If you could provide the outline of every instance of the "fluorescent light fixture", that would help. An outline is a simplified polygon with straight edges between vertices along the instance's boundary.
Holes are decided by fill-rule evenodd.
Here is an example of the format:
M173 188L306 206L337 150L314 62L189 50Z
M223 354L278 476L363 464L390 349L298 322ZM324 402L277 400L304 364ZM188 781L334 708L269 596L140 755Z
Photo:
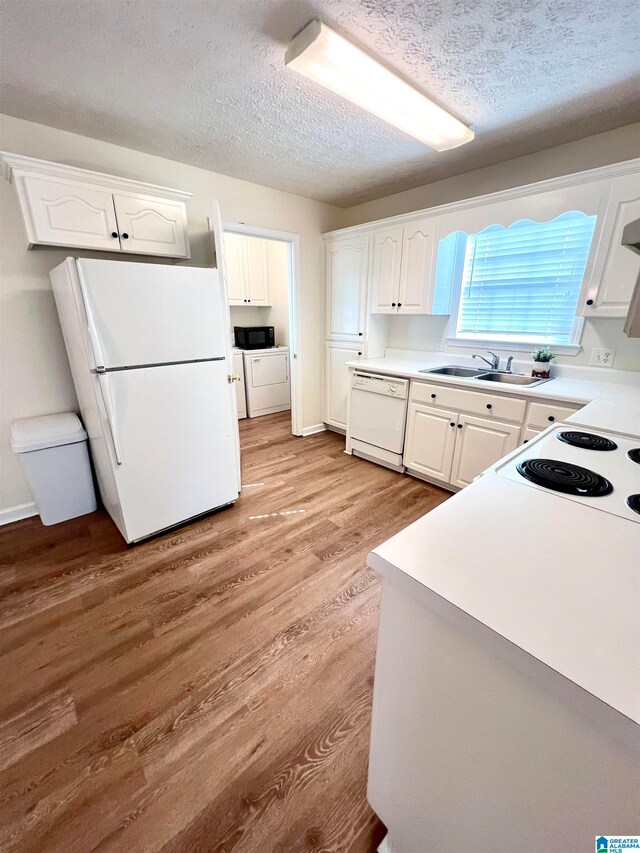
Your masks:
M457 147L474 139L474 133L461 122L370 56L318 20L313 20L292 40L285 57L285 64L307 77L437 150L442 151Z

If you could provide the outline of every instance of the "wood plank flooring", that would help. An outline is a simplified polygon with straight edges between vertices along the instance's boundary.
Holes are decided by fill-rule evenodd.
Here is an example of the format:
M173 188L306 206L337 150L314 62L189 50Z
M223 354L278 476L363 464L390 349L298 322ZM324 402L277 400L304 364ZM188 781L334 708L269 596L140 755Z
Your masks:
M343 454L344 439L330 432L294 439L286 413L241 422L244 492L234 507L129 549L103 511L49 528L32 518L0 529L0 849L27 851L144 851L264 853L374 851L385 831L366 801L366 777L379 589L378 579L365 565L369 550L448 497L445 491Z

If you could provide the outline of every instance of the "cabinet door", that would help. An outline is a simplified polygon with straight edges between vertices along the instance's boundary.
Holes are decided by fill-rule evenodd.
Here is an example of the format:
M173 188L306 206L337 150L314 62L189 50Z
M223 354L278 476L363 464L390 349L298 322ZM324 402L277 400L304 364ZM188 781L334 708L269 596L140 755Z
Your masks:
M539 430L528 427L528 428L524 429L522 437L522 444L527 443L538 435L542 431Z
M269 282L268 249L268 243L266 239L248 236L241 236L246 257L246 294L247 302L253 306L271 306Z
M30 243L115 251L121 252L112 193L108 190L78 182L24 175L18 178L18 187L21 197L26 194L25 219Z
M189 257L189 248L185 204L181 202L173 202L135 194L115 194L113 197L123 253L131 253L175 257Z
M224 232L225 265L229 305L246 305L246 259L243 249L242 235L235 234L230 232Z
M325 243L325 263L327 306L327 337L336 340L356 341L360 338L366 337L366 306L369 235L355 235L349 238Z
M363 349L356 346L332 342L327 342L326 347L326 361L325 378L326 382L325 415L324 419L326 423L346 430L349 392L349 372L346 363L365 357L365 353Z
M456 440L451 483L461 488L469 484L487 468L516 447L519 442L520 426L501 423L463 415L459 415Z
M397 313L399 299L403 233L403 228L399 226L378 231L373 235L372 266L371 282L372 288L372 313Z
M403 462L406 467L431 479L449 482L456 438L458 417L458 413L412 403L409 407L405 448Z
M626 317L637 277L640 272L640 256L621 244L623 230L625 225L634 220L640 218L640 181L622 177L614 179L604 221L600 246L588 287L584 288L579 301L578 311L586 316Z
M402 266L399 293L399 313L420 314L431 313L433 293L435 222L427 219L404 226L402 253Z

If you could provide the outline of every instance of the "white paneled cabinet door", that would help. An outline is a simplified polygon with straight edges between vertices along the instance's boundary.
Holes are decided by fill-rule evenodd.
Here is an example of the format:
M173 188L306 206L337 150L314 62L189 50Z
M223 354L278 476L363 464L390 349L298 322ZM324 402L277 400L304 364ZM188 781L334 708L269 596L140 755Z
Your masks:
M27 174L20 179L19 191L26 194L26 200L31 216L31 221L26 220L30 243L120 251L120 245L112 192L89 184L52 178L42 178Z
M330 425L346 430L350 375L346 363L364 358L364 350L360 347L337 342L326 342L326 377L325 422Z
M519 442L520 426L501 423L460 414L455 432L457 433L451 480L452 484L460 488L469 485L477 476L507 453L516 448Z
M120 237L122 251L128 253L145 254L157 256L188 257L189 253L185 237L187 229L185 205L181 202L174 202L147 197L142 195L114 193L113 198Z
M356 341L366 337L366 311L368 256L368 235L355 235L349 238L332 241L325 244L325 263L327 306L327 337L334 340Z
M398 309L402 254L403 228L399 226L378 231L373 235L372 268L371 280L372 286L372 313L397 313Z
M621 244L623 230L626 224L640 217L640 182L626 177L618 177L613 181L610 199L602 231L601 246L600 250L603 254L597 257L589 286L581 295L582 303L580 312L586 316L619 317L626 317L637 277L640 272L640 256Z
M241 236L227 231L224 235L225 263L229 305L246 305L245 287L246 275L246 269Z
M268 243L266 239L248 236L243 236L244 250L246 254L247 285L246 292L247 304L254 306L267 306L271 304L269 288Z
M402 267L400 279L398 313L409 314L423 314L430 313L433 299L433 279L435 220L426 219L403 226Z
M414 403L409 406L407 433L403 462L407 468L435 480L449 482L456 438L458 416L456 412L447 411Z

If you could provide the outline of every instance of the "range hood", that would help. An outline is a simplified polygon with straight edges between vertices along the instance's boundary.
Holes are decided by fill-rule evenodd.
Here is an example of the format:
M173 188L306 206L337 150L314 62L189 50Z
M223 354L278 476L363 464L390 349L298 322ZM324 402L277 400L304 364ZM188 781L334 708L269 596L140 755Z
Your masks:
M627 247L639 254L640 254L640 219L633 220L635 221L630 222L624 227L622 237L622 245Z

